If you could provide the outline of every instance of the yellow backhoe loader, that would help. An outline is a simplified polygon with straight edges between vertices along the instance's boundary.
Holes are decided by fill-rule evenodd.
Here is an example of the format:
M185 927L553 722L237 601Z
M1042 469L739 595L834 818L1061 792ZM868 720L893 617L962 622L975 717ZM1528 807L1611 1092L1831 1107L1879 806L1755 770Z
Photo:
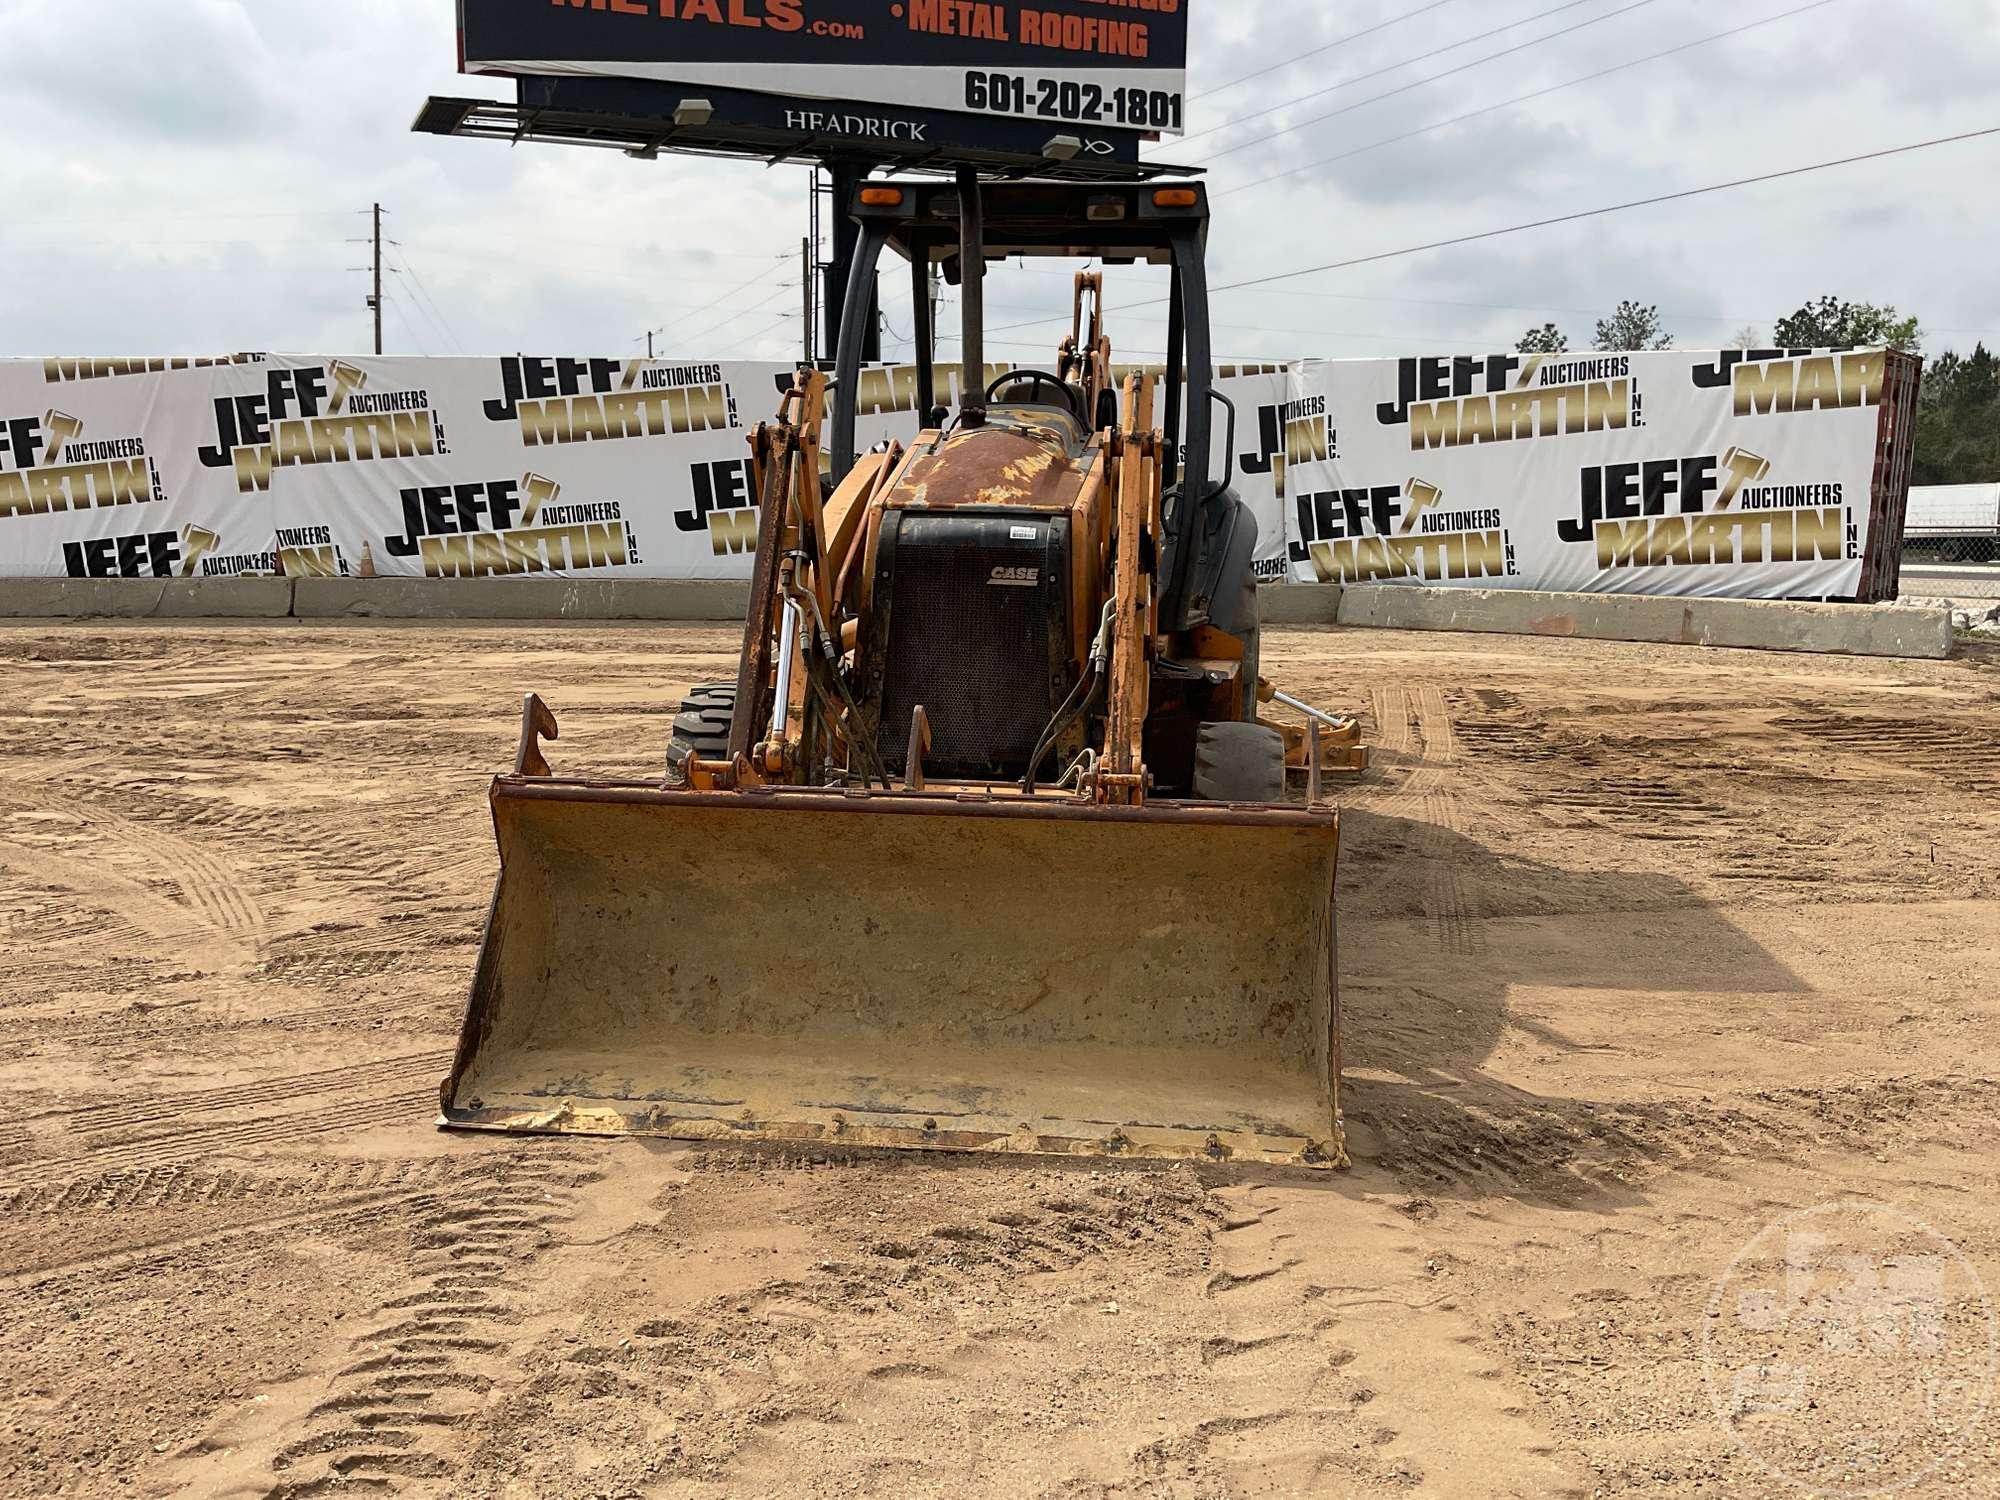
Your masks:
M490 791L502 865L443 1113L448 1127L1139 1158L1189 1158L1337 1166L1343 1159L1333 900L1338 833L1320 778L1365 763L1354 724L1314 712L1289 731L1258 716L1277 695L1260 679L1254 519L1229 488L1235 412L1213 383L1204 264L1207 200L1198 184L981 183L963 172L956 182L866 182L851 207L861 232L833 376L802 366L778 416L752 438L761 523L737 680L697 689L681 707L659 782L626 783L552 776L543 745L557 725L539 698L528 698L515 768ZM1075 324L1052 369L989 372L982 358L984 266L1020 254L1169 266L1167 368L1115 377L1097 273L1078 276ZM919 437L855 454L863 327L883 250L908 258L916 294ZM938 403L927 294L934 265L962 286L964 360L955 416ZM1306 780L1302 798L1287 791L1288 759Z

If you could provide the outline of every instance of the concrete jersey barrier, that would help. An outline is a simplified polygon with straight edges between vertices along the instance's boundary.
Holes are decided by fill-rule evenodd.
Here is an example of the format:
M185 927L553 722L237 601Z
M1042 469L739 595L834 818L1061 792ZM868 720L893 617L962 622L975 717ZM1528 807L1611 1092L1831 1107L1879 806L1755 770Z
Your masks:
M1263 619L1271 626L1320 626L1510 634L1766 650L1941 659L1951 654L1951 612L1942 606L1864 605L1380 585L1291 585L1262 592ZM122 618L665 621L740 624L748 603L747 584L710 581L522 579L491 580L218 578L149 580L0 579L0 619Z

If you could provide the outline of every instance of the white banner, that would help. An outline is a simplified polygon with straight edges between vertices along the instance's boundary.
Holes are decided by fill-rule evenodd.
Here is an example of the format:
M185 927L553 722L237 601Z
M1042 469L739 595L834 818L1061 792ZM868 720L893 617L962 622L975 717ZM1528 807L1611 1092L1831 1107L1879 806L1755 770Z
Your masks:
M682 363L523 356L447 359L249 355L209 361L0 361L0 574L17 576L526 575L719 579L747 577L756 531L747 436L775 411L791 367L772 363ZM1876 524L1871 515L1886 355L1866 352L1815 355L1655 354L1536 359L1513 356L1220 367L1216 386L1235 406L1233 485L1257 518L1259 578L1775 597L1854 596ZM860 449L919 430L913 367L866 370L858 394ZM1220 456L1229 421L1220 404L1210 413ZM951 400L956 369L940 368L938 399Z
M207 361L0 361L0 574L19 576L399 575L461 577L527 574L705 579L747 578L757 529L747 436L774 413L792 367L773 363L678 363L532 357L437 359L269 355ZM858 399L858 447L918 432L916 371L905 365L864 371ZM1271 569L1282 569L1285 529L1269 475L1245 477ZM1221 382L1242 403L1283 399L1286 367L1274 365ZM954 398L956 369L939 369L939 400Z
M1298 364L1280 434L1266 427L1263 445L1282 454L1291 576L1296 580L1731 597L1850 597L1859 594L1874 522L1874 481L1889 356L1880 350L1447 357Z

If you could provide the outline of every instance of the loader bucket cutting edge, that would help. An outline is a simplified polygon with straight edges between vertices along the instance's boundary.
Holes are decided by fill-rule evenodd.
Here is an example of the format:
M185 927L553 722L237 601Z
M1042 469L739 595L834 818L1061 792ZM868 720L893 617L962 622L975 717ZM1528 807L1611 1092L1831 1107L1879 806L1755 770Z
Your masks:
M1065 799L838 792L690 793L630 785L503 776L491 795L502 864L454 1067L443 1088L443 1125L458 1128L1092 1156L1343 1165L1332 900L1338 823L1331 810L1174 804L1102 809Z

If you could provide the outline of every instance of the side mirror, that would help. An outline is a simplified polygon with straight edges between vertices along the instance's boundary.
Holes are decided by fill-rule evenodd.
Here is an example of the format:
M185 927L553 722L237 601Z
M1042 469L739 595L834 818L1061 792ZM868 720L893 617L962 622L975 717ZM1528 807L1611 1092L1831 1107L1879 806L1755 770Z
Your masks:
M1234 473L1237 413L1233 401L1218 390L1211 388L1207 393L1210 401L1220 403L1226 411L1228 417L1224 447L1225 463L1224 476L1216 486L1202 495L1201 502L1203 506L1228 490L1233 481Z

